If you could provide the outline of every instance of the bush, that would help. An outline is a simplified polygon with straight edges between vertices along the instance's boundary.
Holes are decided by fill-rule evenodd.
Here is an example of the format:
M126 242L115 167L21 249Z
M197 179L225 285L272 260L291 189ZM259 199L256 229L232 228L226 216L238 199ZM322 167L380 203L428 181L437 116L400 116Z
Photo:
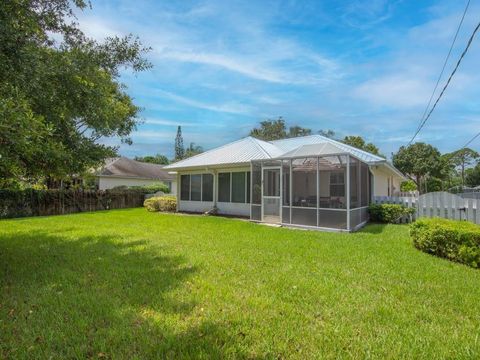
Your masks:
M397 223L402 217L412 215L416 212L414 208L408 208L402 205L396 204L371 204L369 207L370 218L372 221L386 223Z
M403 192L412 192L417 190L417 186L414 181L409 179L410 180L403 181L400 186L400 190Z
M144 207L149 211L155 212L156 211L174 212L176 209L177 204L176 197L172 196L158 196L160 197L155 197L149 198L144 201Z
M411 225L410 233L415 247L422 251L476 268L480 268L480 226L464 221L450 220L438 218L420 219Z
M162 192L166 194L170 193L170 189L169 188L166 184L159 182L157 183L153 183L148 185L140 186L127 186L123 185L117 186L112 189L117 190L134 190L142 192L146 194L151 194L159 192Z

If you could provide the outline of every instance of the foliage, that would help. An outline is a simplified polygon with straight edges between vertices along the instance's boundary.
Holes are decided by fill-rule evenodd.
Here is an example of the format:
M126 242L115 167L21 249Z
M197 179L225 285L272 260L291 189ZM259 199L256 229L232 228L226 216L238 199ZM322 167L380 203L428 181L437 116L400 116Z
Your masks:
M403 181L400 186L400 190L403 192L412 192L417 190L417 186L414 181L410 180Z
M399 204L379 204L371 203L369 209L370 219L375 222L386 223L397 223L402 217L408 217L416 212L414 208L409 208Z
M87 211L104 210L132 207L138 207L142 205L146 191L142 189L117 189L98 191L71 189L66 190L62 189L44 189L40 187L36 189L31 188L18 190L0 190L0 218L11 218L31 216L57 215Z
M196 143L191 142L189 146L186 150L184 156L184 158L188 158L199 154L205 151L203 149L201 146L197 145L194 144Z
M133 358L212 359L246 358L267 359L336 359L353 358L472 359L479 358L480 271L452 264L424 254L411 246L407 225L369 225L362 231L351 234L271 228L228 218L154 213L140 208L42 218L0 221L0 323L1 328L0 357L18 359L76 359L80 358L129 359Z
M98 140L104 137L119 137L123 142L130 143L129 135L136 127L139 108L134 105L124 86L119 80L120 68L130 68L134 71L141 71L149 68L151 64L142 57L146 50L136 38L129 35L123 38L114 37L108 38L102 43L86 38L74 20L74 6L82 10L88 3L81 0L71 2L67 0L40 0L35 1L8 1L0 2L0 149L0 186L8 185L9 179L25 179L33 183L42 178L62 178L67 175L78 174L101 163L106 158L114 155L116 148L100 144Z
M478 164L474 167L466 170L466 174L465 183L466 185L472 187L479 186L480 184L480 164Z
M140 186L129 186L128 189L140 190L148 194L150 194L158 192L162 192L166 194L170 193L170 191L169 187L165 184L161 182L157 182L159 183L153 183L148 185Z
M165 212L175 212L177 205L177 200L175 196L160 196L158 197L154 197L146 199L144 203L144 207L149 211L154 212L158 211Z
M392 159L395 167L414 181L421 193L426 189L421 185L426 176L436 176L441 175L442 170L444 167L444 163L442 162L440 153L434 146L420 142L409 145L408 147L402 146L396 154L394 154Z
M325 137L333 139L334 137L335 139L335 131L331 130L332 129L328 129L326 130L319 130L318 133L319 134Z
M285 121L281 116L276 120L272 120L268 119L264 121L260 122L260 127L251 130L250 135L254 137L262 140L269 141L302 136L311 135L312 132L311 129L305 128L298 126L294 126L290 127L288 133L287 131Z
M415 247L425 252L457 262L465 264L476 268L480 267L480 228L478 225L464 221L450 220L438 218L433 218L429 219L421 219L412 224L410 233L414 243Z
M428 177L424 183L424 186L425 192L432 192L448 190L445 187L445 181L439 178L435 177Z
M380 154L378 147L377 147L372 143L366 143L364 139L360 136L347 136L341 141L346 144L360 149L376 155L384 157L384 156Z
M461 176L462 182L462 186L466 185L465 184L465 172L466 168L479 159L480 156L479 153L469 148L463 148L448 154L446 154L449 162L455 167L459 168Z
M178 161L184 158L185 154L184 144L182 134L181 126L178 126L175 141L175 161Z
M312 130L307 128L303 128L299 126L296 125L289 128L288 138L289 137L296 137L307 136L312 134Z
M165 155L157 154L153 156L145 156L143 157L137 156L133 159L140 162L141 162L157 164L162 165L167 165L169 164L169 160L168 159Z

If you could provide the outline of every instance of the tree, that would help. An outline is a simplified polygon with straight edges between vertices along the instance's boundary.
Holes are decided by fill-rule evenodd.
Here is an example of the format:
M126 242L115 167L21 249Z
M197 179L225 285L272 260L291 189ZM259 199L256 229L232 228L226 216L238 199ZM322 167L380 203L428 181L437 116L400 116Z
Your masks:
M425 143L420 142L409 145L408 147L402 146L397 153L393 155L393 165L415 182L420 192L425 191L425 186L424 181L426 177L438 177L442 176L442 171L444 167L444 163L441 159L441 154L434 146Z
M474 167L466 170L466 174L465 183L466 185L471 187L475 187L480 185L480 164L478 164Z
M182 134L181 127L182 126L178 126L175 141L175 160L178 161L184 158L185 154L185 152Z
M298 137L311 135L312 134L312 130L308 128L304 128L299 126L292 126L294 127L290 127L289 130L288 136L289 138L294 137Z
M400 186L400 190L403 192L410 192L415 191L417 190L417 186L414 181L410 180L403 181Z
M204 151L202 147L197 145L194 144L196 143L191 142L189 146L185 152L184 158L188 158L201 153Z
M281 116L276 120L270 120L268 119L264 121L260 122L260 128L255 128L251 130L250 135L256 138L267 141L283 139L287 137L285 122Z
M152 65L142 57L148 49L143 47L137 38L130 36L108 38L102 43L87 38L78 27L74 20L74 5L81 10L87 6L87 2L82 0L38 0L34 1L0 1L0 136L0 185L5 185L11 179L20 179L33 182L41 178L57 179L83 172L102 163L106 158L115 155L117 148L99 143L100 138L117 136L122 142L131 143L129 135L137 126L139 109L125 91L125 86L119 82L119 68L130 68L134 71L144 71ZM63 40L55 42L54 38Z
M260 122L260 128L255 128L251 130L250 135L256 138L267 141L276 140L294 137L305 136L312 134L312 130L308 128L304 128L297 125L290 127L287 133L285 121L280 117L276 120L267 120Z
M319 134L325 137L333 139L334 137L335 139L335 131L331 130L332 129L328 129L326 130L319 130L318 133Z
M169 161L167 157L163 155L159 154L157 154L153 156L136 157L133 159L140 162L153 163L153 164L168 165L169 163Z
M480 154L475 151L469 148L463 148L458 150L451 153L447 154L448 159L451 163L451 164L460 169L461 178L463 187L465 184L465 169L475 161L479 160Z
M341 141L346 144L360 149L371 153L379 156L384 157L384 156L380 154L378 147L377 147L372 143L366 143L364 139L360 136L347 136Z

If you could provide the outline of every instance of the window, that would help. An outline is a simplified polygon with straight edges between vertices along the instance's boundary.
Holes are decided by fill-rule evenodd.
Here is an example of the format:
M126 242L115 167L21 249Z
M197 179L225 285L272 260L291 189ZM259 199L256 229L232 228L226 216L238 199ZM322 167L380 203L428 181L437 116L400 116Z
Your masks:
M246 203L250 203L250 192L251 172L231 172L227 173L218 173L218 201L221 202Z
M213 175L211 174L203 174L202 177L202 201L207 202L209 202L213 201Z
M245 172L235 172L231 174L232 178L232 197L231 201L235 203L245 203L246 201L246 179Z
M181 194L180 199L183 200L190 200L190 175L181 175Z
M213 174L193 174L191 175L181 175L181 190L180 199L186 201L213 201Z
M202 176L201 174L197 174L195 175L191 175L191 196L190 200L193 201L201 201L202 180Z
M221 202L230 202L230 192L231 188L230 183L231 173L219 173L218 176L218 201Z

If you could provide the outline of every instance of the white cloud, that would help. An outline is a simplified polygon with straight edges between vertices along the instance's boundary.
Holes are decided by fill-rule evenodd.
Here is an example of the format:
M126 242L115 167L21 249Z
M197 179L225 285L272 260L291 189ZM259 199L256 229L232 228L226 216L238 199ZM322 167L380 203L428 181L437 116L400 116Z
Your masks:
M217 112L237 114L248 114L252 112L252 108L248 105L243 104L235 102L228 102L221 104L212 104L178 95L167 91L161 90L156 90L155 93L165 98L168 98L179 103L192 107Z
M428 81L412 77L407 74L403 75L388 75L370 80L365 82L354 89L353 94L355 97L366 100L377 106L383 106L400 108L417 106L426 104L431 93L432 87Z

